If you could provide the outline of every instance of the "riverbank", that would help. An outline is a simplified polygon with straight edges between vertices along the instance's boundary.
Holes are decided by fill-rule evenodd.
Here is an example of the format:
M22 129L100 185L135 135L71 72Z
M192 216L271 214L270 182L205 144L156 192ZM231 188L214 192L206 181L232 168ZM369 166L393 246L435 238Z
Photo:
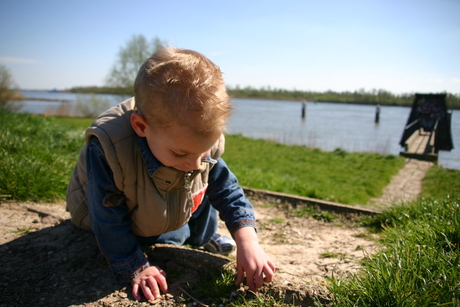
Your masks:
M303 101L352 104L392 106L405 106L410 107L414 101L415 93L410 93L394 94L388 91L382 89L366 91L362 89L351 92L338 92L330 91L322 92L294 90L276 89L268 89L263 87L258 89L250 87L240 88L234 88L228 87L228 93L232 98L245 99L281 100L290 101ZM62 91L65 92L84 94L100 94L119 95L127 97L133 96L133 88L118 88L91 86L89 87L75 87ZM460 94L450 93L446 93L446 100L449 109L460 109Z
M53 102L70 103L71 101L67 99L60 99L44 98L40 98L28 97L28 98L21 96L23 97L18 98L18 97L13 100L16 101L25 101L23 100L32 101L40 101Z

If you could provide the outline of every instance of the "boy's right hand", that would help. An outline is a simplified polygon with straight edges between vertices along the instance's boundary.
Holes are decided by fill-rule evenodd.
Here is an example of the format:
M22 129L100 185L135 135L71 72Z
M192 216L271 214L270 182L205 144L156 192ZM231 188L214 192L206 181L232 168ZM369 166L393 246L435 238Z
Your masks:
M156 299L160 297L160 288L161 292L165 293L168 291L168 287L166 279L166 274L163 270L158 267L154 266L150 266L141 272L136 278L131 281L132 289L132 294L136 300L141 300L140 289L147 300L152 300Z

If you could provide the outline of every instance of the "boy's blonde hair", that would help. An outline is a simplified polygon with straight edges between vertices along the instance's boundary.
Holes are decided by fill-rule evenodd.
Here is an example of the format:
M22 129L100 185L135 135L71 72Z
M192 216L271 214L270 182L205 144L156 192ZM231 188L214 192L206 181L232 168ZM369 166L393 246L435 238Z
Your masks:
M179 124L190 128L196 133L203 135L213 134L218 132L222 133L232 110L229 97L226 91L221 71L216 65L203 55L195 51L170 47L161 49L152 55L141 67L136 78L134 87L137 112L145 117L149 125L156 127L165 128L172 124Z

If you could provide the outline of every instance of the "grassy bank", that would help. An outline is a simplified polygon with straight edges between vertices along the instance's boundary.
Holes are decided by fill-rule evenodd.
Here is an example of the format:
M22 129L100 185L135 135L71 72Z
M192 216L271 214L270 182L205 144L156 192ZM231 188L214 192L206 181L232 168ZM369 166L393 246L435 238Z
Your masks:
M376 217L373 223L382 227L381 238L382 251L369 257L363 264L363 268L360 273L344 279L331 279L330 289L334 294L335 299L334 306L414 306L460 306L460 197L446 196L442 198L421 199L409 205L393 207Z
M232 135L226 137L226 150L223 156L230 168L239 179L241 185L249 187L287 193L352 205L357 204L365 205L371 197L380 196L381 191L404 164L404 159L400 156L363 153L349 153L340 149L330 152L298 146L283 145L272 141L260 140L255 140L237 135Z
M364 204L372 197L379 196L383 187L388 184L391 178L403 165L403 159L392 155L384 156L378 154L348 153L339 149L333 152L329 152L297 146L280 145L274 142L250 139L235 135L227 137L227 145L224 157L230 167L240 180L241 185L316 198L348 204ZM2 127L0 177L0 194L7 194L18 200L26 200L47 201L64 198L66 186L83 141L83 130L92 123L92 119L70 118L54 118L1 112Z
M382 251L364 260L362 269L358 274L342 279L331 279L329 287L335 298L334 306L396 306L400 307L437 306L460 306L460 171L434 166L427 173L422 184L422 192L418 200L408 204L390 207L380 214L366 221L364 224L380 232Z

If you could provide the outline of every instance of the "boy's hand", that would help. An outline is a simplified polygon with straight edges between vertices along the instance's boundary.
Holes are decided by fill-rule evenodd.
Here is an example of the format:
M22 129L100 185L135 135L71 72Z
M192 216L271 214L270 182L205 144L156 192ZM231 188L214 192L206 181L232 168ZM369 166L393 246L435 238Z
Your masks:
M163 270L158 267L154 266L150 266L141 272L136 278L131 281L132 289L132 294L136 300L141 300L140 289L147 300L152 300L156 299L160 297L160 290L165 294L168 290L168 286L166 280L166 274Z
M275 266L274 264L259 245L257 235L255 231L252 227L245 227L235 231L235 240L237 244L237 278L234 284L238 285L246 278L247 285L251 291L257 293L259 288L263 286L264 282L271 282L273 278L275 270Z

